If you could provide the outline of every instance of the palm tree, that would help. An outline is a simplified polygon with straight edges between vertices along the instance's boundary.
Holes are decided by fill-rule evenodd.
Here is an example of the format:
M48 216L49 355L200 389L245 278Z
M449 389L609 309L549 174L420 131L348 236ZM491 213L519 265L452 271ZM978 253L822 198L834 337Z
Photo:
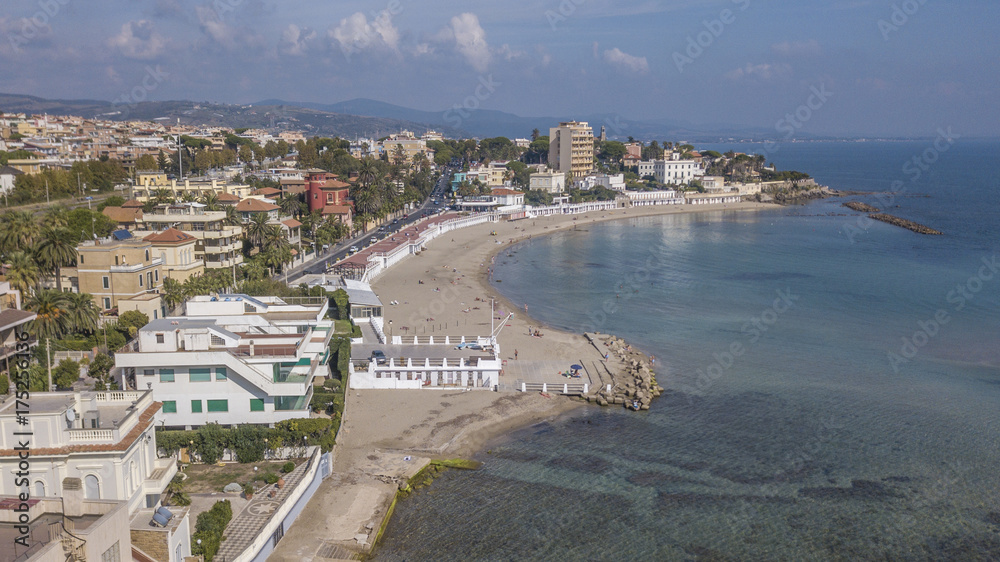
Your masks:
M40 276L40 270L33 256L26 252L22 251L15 251L9 255L6 273L6 280L25 297L30 294L38 283Z
M23 250L31 247L37 230L37 222L33 214L27 211L9 211L0 216L0 250L3 254L8 255L19 250Z
M185 293L185 289L183 285L175 279L167 277L168 278L164 278L163 287L163 298L169 309L173 309L178 305L185 301L186 297Z
M355 209L360 218L362 218L362 224L366 223L368 219L374 217L379 208L379 203L377 193L369 186L360 187L360 185L353 194Z
M154 200L156 204L174 203L173 193L169 189L163 188L159 188L155 191Z
M265 213L254 213L245 225L244 234L247 241L251 247L257 247L262 248L266 239L269 225L268 222L268 215Z
M83 293L66 293L69 316L72 330L78 333L91 333L97 330L100 313L91 294Z
M222 223L226 226L239 226L243 224L240 215L236 209L234 205L229 205L225 207L225 216Z
M219 201L218 196L215 191L207 191L200 201L205 205L206 205L205 210L208 211L215 211L220 210L220 205Z
M286 216L298 217L302 211L302 204L297 195L290 194L281 197L278 202L281 209L282 214Z
M68 216L69 210L64 205L55 205L48 208L44 213L42 220L43 225L47 225L53 227L64 227L68 225Z
M359 168L357 181L360 186L367 187L374 181L379 174L380 170L377 161L373 158L367 157L362 159Z
M254 259L256 260L251 260L243 265L243 272L247 280L257 280L265 278L268 273L267 268L260 260Z
M32 321L30 330L40 339L47 338L58 338L70 331L72 323L69 309L68 294L53 290L42 290L29 297L25 304L26 308L36 313L37 317Z
M44 271L54 273L56 281L56 289L62 292L61 279L61 268L75 263L77 254L71 231L64 227L44 226L40 238L36 244L34 253L38 263Z

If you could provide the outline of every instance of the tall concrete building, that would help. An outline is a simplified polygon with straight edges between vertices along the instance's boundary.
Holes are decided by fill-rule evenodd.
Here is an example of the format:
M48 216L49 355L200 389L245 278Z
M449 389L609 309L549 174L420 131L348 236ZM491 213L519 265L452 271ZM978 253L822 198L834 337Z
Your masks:
M567 177L578 178L586 176L593 170L594 150L594 139L592 130L587 122L573 122L561 122L558 127L550 128L549 165L556 171L567 173Z

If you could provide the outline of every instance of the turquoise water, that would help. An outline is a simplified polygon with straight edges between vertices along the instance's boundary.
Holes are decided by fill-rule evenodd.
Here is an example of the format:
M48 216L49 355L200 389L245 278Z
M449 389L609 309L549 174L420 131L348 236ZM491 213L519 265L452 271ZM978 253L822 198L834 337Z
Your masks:
M835 143L788 145L772 157L781 167L805 170L833 188L873 192L904 186L902 194L852 197L946 232L940 237L923 236L881 223L867 223L834 200L754 213L719 212L623 220L531 240L496 268L497 289L516 303L528 303L534 317L560 329L614 332L657 357L658 381L668 390L647 413L595 408L523 431L480 455L481 471L448 473L427 490L399 504L376 560L563 560L831 560L977 560L1000 559L1000 293L1000 188L991 165L1000 143L960 141L914 179L902 166L931 143Z

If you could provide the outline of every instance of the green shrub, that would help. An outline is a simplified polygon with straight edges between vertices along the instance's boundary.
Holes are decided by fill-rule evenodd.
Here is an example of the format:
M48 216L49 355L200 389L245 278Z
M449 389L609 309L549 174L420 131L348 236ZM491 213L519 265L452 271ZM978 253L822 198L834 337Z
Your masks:
M229 444L239 462L244 463L258 462L263 460L265 451L265 432L261 427L248 424L242 424L231 430L230 429Z
M293 461L288 461L282 466L281 471L286 474L291 472L295 469L295 465Z
M211 423L203 426L196 431L198 439L195 440L195 449L202 462L209 464L213 464L219 461L226 447L228 439L228 433L218 424Z
M280 477L272 472L266 472L263 476L264 482L270 485L274 484L278 481Z
M219 550L224 530L232 518L232 508L229 500L218 501L209 511L199 514L192 539L192 554L204 556L206 562L210 562Z

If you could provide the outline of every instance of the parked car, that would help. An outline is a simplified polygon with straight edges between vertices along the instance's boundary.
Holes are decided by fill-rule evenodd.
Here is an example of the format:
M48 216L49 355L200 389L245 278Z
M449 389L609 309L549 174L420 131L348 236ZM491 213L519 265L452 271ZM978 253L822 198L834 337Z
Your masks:
M374 244L378 242L378 238L375 237L371 237L370 240L371 243Z
M353 254L359 251L359 248L356 246L352 246L351 248L350 246L349 252Z
M377 364L385 364L387 361L386 357L383 351L379 350L373 350L371 354L370 360L373 361Z
M409 215L408 214L404 214L402 217L404 220L409 218Z

